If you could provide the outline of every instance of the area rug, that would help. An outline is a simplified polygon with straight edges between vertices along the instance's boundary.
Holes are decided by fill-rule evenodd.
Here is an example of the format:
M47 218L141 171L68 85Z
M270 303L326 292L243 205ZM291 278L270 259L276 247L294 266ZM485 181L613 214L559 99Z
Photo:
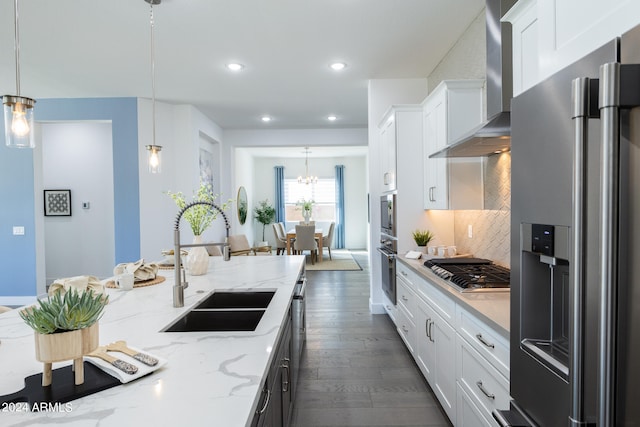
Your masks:
M328 250L324 249L323 252L324 257L322 262L311 263L310 255L306 255L306 269L309 271L326 271L337 270L342 271L363 270L354 259L350 252L347 250L332 250L332 258L330 261L329 257Z

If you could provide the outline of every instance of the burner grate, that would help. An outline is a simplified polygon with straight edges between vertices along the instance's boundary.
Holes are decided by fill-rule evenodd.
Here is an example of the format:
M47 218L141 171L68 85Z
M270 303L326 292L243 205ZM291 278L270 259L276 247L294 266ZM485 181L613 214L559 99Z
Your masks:
M509 287L510 281L510 270L504 267L492 264L487 260L483 260L479 263L471 263L467 261L460 263L441 263L436 260L430 260L424 264L441 277L448 279L457 286L464 289L473 288L502 288Z

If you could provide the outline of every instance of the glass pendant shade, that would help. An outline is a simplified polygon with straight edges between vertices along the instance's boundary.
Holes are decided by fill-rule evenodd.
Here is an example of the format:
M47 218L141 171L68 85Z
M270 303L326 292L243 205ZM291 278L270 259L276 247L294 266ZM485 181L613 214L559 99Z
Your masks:
M146 145L147 153L148 172L152 173L161 173L161 167L162 163L161 154L162 147L157 145Z
M151 46L151 77L152 99L152 145L146 145L147 154L148 173L157 174L161 173L161 167L162 163L161 154L162 146L156 144L156 112L155 79L155 49L154 22L153 6L161 3L161 0L143 0L150 5L150 24Z
M35 148L35 142L33 129L34 127L34 108L35 100L28 98L19 96L5 95L3 98L4 120L6 146L14 148Z

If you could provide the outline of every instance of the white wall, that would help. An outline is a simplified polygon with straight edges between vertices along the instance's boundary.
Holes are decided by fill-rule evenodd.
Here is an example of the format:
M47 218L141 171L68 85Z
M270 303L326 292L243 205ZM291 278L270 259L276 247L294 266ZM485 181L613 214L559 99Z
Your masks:
M355 128L339 129L275 129L253 130L224 130L224 150L229 150L223 156L230 159L235 169L233 176L234 192L242 184L247 189L249 204L249 213L246 225L238 229L250 239L262 238L261 225L256 223L253 217L253 209L258 201L268 198L273 204L274 200L274 176L273 165L284 165L284 161L293 160L284 171L296 177L304 172L302 146L323 147L364 146L368 145L367 130L362 128ZM364 210L363 224L366 228L366 195L369 191L366 178L368 163L368 159L364 158L364 165L348 167L345 172L346 178L354 182L358 182L356 177L350 178L351 172L359 177L359 169L364 168L362 174L364 181L357 191L361 192L365 198L364 206L354 207L348 218L344 218L347 226L354 229L353 240L346 240L347 247L356 248L369 247L365 231L364 246L360 232L361 222L354 227L350 221L359 221ZM253 156L251 147L295 147L294 149L301 152L299 159L279 159L262 164L263 170L259 172L258 159ZM264 236L274 242L272 229L268 227ZM331 168L337 164L347 164L346 160L341 163L334 159L337 163L333 163ZM332 169L328 176L334 176L336 172ZM349 193L346 188L347 197L356 198ZM313 170L313 174L321 174Z
M367 247L367 164L365 156L355 156L351 157L309 158L309 173L322 178L335 178L335 165L345 165L345 247L349 249L362 249ZM254 206L261 200L268 199L273 205L275 195L274 191L275 181L274 166L284 166L284 172L285 178L294 178L305 175L304 157L296 158L272 158L258 157L253 160L255 176L253 191L253 196L249 196ZM262 241L262 226L254 221L254 241ZM275 241L271 227L267 227L264 237L274 245ZM328 232L329 223L317 223L317 226ZM288 227L292 227L294 223L287 223ZM310 151L314 151L311 146Z
M173 248L174 242L173 234L175 217L178 212L176 205L165 192L182 192L189 201L199 186L199 151L202 146L213 152L216 165L214 173L214 186L222 195L218 200L235 199L229 180L230 168L223 159L224 149L221 142L222 130L192 106L186 105L175 106L156 102L156 144L162 146L162 174L151 174L147 171L145 146L152 143L151 100L139 99L138 106L138 120L140 187L140 211L141 257L148 261L161 260L161 250ZM221 219L214 222L211 228L204 233L204 240L223 242L225 225ZM187 222L181 221L181 243L191 243L193 236ZM235 204L226 213L230 220L235 209Z
M50 284L54 279L79 275L93 275L103 278L110 276L115 265L113 165L111 123L80 122L76 123L46 123L41 125L41 141L35 154L42 167L42 189L71 189L72 216L59 217L51 216L44 217L44 250L46 283ZM82 202L89 202L90 209L82 209ZM40 179L40 175L36 172L36 179Z
M248 147L252 146L265 147L283 147L290 146L295 147L340 146L366 146L368 142L367 137L367 130L363 128L348 128L346 129L339 128L335 129L275 129L253 130L224 130L224 143L229 147Z

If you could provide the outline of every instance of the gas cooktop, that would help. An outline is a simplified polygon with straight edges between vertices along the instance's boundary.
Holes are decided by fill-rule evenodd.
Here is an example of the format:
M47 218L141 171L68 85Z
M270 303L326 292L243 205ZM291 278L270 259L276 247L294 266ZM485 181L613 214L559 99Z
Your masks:
M447 280L459 290L462 292L483 291L490 291L508 290L510 282L510 270L504 267L493 264L491 260L476 258L434 258L424 262L424 265L429 268L437 275Z

